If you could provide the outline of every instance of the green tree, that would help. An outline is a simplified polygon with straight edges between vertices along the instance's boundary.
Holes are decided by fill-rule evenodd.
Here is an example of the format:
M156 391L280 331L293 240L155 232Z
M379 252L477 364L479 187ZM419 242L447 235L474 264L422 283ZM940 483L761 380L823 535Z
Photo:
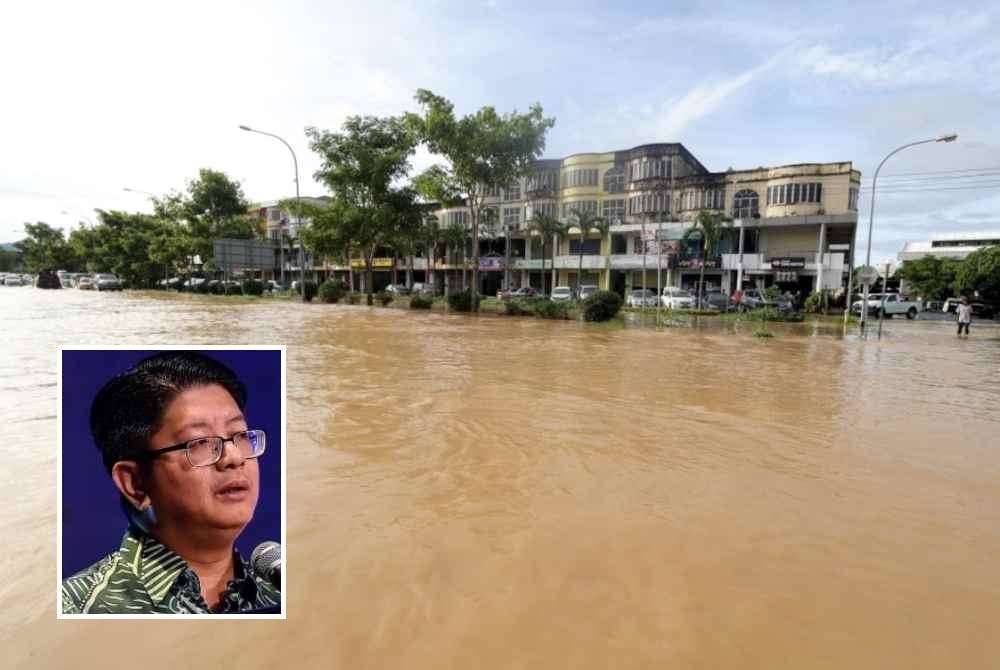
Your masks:
M21 250L23 265L28 272L36 273L42 270L76 270L79 264L79 260L73 249L67 242L61 229L54 228L43 222L38 222L34 224L24 223L26 237L15 245Z
M463 202L457 185L445 169L436 164L411 180L411 186L428 206L448 207L461 206ZM429 249L428 260L429 266L428 282L434 287L433 266L438 244L448 245L449 237L436 216L428 212L425 216L425 224L423 236L423 241L425 248Z
M389 242L393 249L403 256L407 263L406 270L406 286L412 289L412 281L414 257L425 236L425 206L419 201L417 192L411 188L401 188L393 191L389 204L394 215L394 222L390 236ZM396 266L394 262L394 274Z
M705 262L708 257L715 257L718 253L719 245L724 227L730 221L724 215L706 210L701 210L692 224L683 234L682 240L686 241L693 238L698 238L701 264L697 297L699 306L702 304Z
M968 256L961 262L955 277L955 288L961 293L971 297L975 295L985 302L995 305L1000 305L1000 246L992 246L979 249Z
M545 292L545 264L546 256L545 252L547 240L559 235L566 234L567 228L558 219L541 212L536 212L528 223L528 230L540 234L541 240L542 261L541 268L541 287L540 291L544 296ZM553 275L552 285L553 289L555 285L555 278ZM555 270L553 261L552 265L554 274ZM553 248L553 258L555 254L555 250Z
M158 217L184 223L189 237L194 246L195 251L204 261L212 257L214 239L253 239L259 235L257 218L248 214L249 205L239 182L231 179L223 172L202 167L197 178L188 181L183 193L172 193L154 200L154 208Z
M554 119L544 117L542 107L537 104L531 106L526 114L511 113L500 116L492 106L483 107L473 114L457 118L451 101L421 88L415 96L423 111L422 115L408 114L408 121L431 151L444 157L450 162L448 167L434 166L437 178L461 193L469 208L473 240L472 288L475 295L478 291L479 239L481 220L487 194L505 187L530 171L533 163L544 152L546 132L554 125ZM472 304L478 309L478 300L473 297Z
M339 237L348 237L352 246L362 251L366 266L368 303L372 304L373 280L373 258L377 249L389 243L396 233L405 203L414 201L415 195L412 190L395 188L395 182L406 176L410 168L409 159L416 147L417 139L410 125L395 117L352 116L345 121L340 132L322 131L312 127L306 129L311 149L320 156L321 166L314 176L327 186L338 205L335 209L345 215Z
M600 235L602 245L611 225L603 218L591 212L574 208L571 212L570 228L575 228L578 234L579 244L579 262L577 284L577 295L579 298L582 279L583 251L584 242L591 231L597 231Z
M0 272L12 272L20 269L20 252L6 248L0 248Z
M181 224L155 215L98 210L99 223L93 227L85 227L74 231L71 235L70 244L85 261L87 270L97 272L112 272L125 280L131 288L150 288L172 270L187 267L197 245L185 232Z
M912 286L915 293L925 300L943 300L949 297L952 293L957 273L962 262L952 259L944 259L933 256L926 256L918 259L905 261L897 271L897 276Z
M331 258L348 266L348 288L352 293L355 289L354 273L351 262L354 248L355 230L360 226L358 210L345 201L334 199L325 208L303 202L301 210L303 219L307 219L311 222L300 229L301 241L319 257Z

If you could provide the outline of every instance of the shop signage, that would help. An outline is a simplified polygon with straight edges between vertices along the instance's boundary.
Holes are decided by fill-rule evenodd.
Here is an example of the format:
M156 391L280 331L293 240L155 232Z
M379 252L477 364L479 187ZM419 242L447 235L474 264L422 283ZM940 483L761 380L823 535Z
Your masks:
M660 252L663 256L678 254L680 250L680 244L678 240L661 240L658 242L652 238L648 238L645 242L645 252L647 256L652 255L654 256L658 254L657 244L660 244ZM634 238L633 253L639 255L643 254L643 240L638 237Z
M703 267L707 269L716 269L720 267L719 258L711 258L705 259L703 264L701 259L697 258L692 258L690 259L680 259L677 266L682 269L700 269Z
M774 278L776 282L789 283L793 283L798 281L798 273L794 271L778 271L774 273Z
M500 271L504 269L505 261L504 257L481 257L479 260L479 267L480 271Z
M776 257L770 259L772 269L777 270L796 270L805 268L805 257Z
M394 259L390 257L391 258L374 258L372 264L373 269L391 269L394 264ZM351 268L364 269L366 266L364 259L351 259Z

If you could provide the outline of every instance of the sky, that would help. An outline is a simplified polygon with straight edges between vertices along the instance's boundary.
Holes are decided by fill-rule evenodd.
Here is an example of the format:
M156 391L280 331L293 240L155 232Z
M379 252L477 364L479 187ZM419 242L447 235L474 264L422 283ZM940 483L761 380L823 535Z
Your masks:
M387 115L416 110L414 91L424 87L452 100L461 115L490 104L502 112L523 111L536 101L557 121L547 138L545 157L622 149L650 142L681 142L711 171L807 162L852 161L866 188L859 207L859 236L865 245L871 177L881 158L902 144L956 131L958 142L925 144L892 156L881 172L874 222L872 261L894 258L905 242L937 233L1000 230L1000 11L985 4L905 2L879 3L630 2L382 2L179 0L158 3L36 0L0 4L0 91L0 243L19 240L26 222L43 221L65 230L96 219L95 208L151 211L148 196L125 189L161 194L180 189L203 167L221 170L240 181L250 201L277 199L295 194L291 157L279 141L238 130L242 123L283 136L297 152L303 195L321 195L325 189L311 178L319 164L304 138L306 126L337 130L348 115ZM414 174L436 160L424 150L413 157Z

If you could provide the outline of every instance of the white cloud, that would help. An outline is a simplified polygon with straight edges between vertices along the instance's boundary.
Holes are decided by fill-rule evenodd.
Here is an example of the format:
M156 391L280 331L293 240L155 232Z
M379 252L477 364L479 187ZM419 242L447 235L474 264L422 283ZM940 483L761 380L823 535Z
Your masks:
M997 21L991 13L960 11L921 15L897 25L885 26L884 35L897 35L900 40L872 39L877 45L858 49L844 49L841 44L818 43L804 50L798 59L812 74L845 79L858 88L885 88L902 89L918 86L963 83L998 90L996 78L1000 73L1000 43L995 36Z
M678 99L672 100L664 104L664 112L656 124L656 137L676 137L693 122L713 112L730 96L744 87L771 65L768 63L731 78L720 81L712 85L698 85Z

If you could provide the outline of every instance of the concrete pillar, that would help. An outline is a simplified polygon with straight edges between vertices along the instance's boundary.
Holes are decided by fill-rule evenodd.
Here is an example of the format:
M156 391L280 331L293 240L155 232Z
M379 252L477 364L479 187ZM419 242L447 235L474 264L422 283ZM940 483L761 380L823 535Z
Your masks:
M818 244L816 271L816 281L814 285L814 291L818 291L822 289L823 268L824 270L823 257L825 244L826 226L825 222L820 225Z
M737 290L742 291L743 283L743 254L745 235L745 230L741 221L739 232L739 238L737 270Z
M552 241L552 251L552 289L559 285L558 280L558 271L555 266L555 257L559 255L559 236L554 234Z

